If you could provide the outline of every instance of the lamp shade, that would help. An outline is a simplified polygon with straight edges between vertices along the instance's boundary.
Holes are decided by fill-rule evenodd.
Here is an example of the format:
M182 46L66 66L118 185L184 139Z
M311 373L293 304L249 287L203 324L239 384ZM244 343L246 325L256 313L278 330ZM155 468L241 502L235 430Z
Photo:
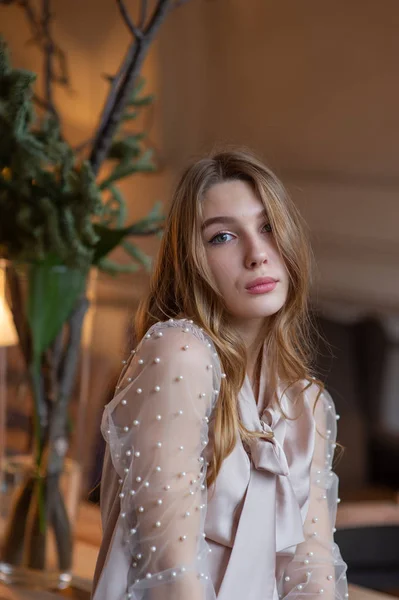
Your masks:
M18 345L18 336L14 324L12 315L5 298L5 276L4 269L0 269L0 347Z

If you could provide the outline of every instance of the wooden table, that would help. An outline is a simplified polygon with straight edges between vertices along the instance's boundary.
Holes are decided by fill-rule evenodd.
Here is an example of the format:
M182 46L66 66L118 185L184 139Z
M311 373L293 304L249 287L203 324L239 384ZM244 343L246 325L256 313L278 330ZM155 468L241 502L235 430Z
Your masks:
M79 584L72 589L56 593L17 589L6 588L0 584L0 600L59 600L63 599L76 600L89 600L91 594L88 590L81 589ZM357 586L349 585L349 600L393 600L393 596L389 596L385 594L368 590Z
M16 589L4 586L0 583L0 600L59 600L63 599L76 600L89 600L90 596L90 592L76 588L66 590L57 593L40 591L26 590L20 588Z
M101 529L99 509L91 504L81 504L75 530L75 545L73 567L73 588L57 592L43 592L6 587L0 584L0 600L59 600L63 598L74 600L89 600L90 596L91 583L101 539ZM392 600L393 596L365 589L354 585L349 585L349 600Z

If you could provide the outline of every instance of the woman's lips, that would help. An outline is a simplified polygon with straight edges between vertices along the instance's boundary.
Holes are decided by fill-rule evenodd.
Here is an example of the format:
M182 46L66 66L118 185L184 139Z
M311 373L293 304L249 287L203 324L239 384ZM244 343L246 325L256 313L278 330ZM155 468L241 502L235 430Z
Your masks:
M250 294L262 294L270 292L274 290L278 282L274 280L270 280L270 281L253 286L246 289L246 291Z
M278 282L279 281L271 277L258 277L251 282L247 284L246 289L250 294L261 294L270 292L274 290Z

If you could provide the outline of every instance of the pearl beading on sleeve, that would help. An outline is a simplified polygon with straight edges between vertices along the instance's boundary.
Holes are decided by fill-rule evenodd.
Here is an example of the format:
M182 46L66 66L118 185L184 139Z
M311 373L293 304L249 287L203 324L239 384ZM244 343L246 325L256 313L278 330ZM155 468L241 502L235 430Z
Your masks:
M209 551L203 533L206 503L206 462L202 454L208 442L208 422L216 400L222 377L219 360L210 339L190 320L175 320L154 325L125 363L115 397L106 408L102 428L104 436L109 444L112 461L120 477L119 482L120 519L125 533L123 543L131 558L128 580L126 584L126 597L136 598L133 590L156 586L182 585L186 581L190 590L209 581L207 558ZM198 473L198 461L201 467Z
M316 437L314 454L311 471L311 487L309 507L304 526L305 541L298 545L293 559L289 564L281 581L278 585L280 600L304 600L320 596L327 600L342 600L349 597L346 575L346 566L333 539L337 505L341 501L338 497L338 479L332 469L332 463L336 442L336 423L339 417L335 413L334 403L326 390L316 404L315 415Z

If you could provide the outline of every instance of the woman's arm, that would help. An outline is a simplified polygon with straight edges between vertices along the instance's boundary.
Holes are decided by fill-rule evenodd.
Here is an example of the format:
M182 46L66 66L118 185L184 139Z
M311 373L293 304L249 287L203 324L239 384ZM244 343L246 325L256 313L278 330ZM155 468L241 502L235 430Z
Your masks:
M338 498L338 478L332 470L332 462L336 445L337 416L333 402L328 392L324 391L317 402L314 413L316 430L315 439L315 448L312 463L309 507L304 527L305 541L298 545L295 555L285 571L282 583L282 598L289 600L310 598L323 598L327 600L345 600L348 596L346 573L346 566L333 539ZM318 389L315 384L306 391L306 399L313 410Z
M143 339L125 372L117 395L106 409L102 426L104 435L109 444L113 464L120 477L120 522L123 528L125 549L130 555L130 565L125 597L134 600L213 600L215 595L207 568L208 547L204 539L204 524L206 504L206 463L202 454L208 440L208 420L215 401L220 383L220 366L211 345L197 338L182 323L181 327L156 327L151 334Z

